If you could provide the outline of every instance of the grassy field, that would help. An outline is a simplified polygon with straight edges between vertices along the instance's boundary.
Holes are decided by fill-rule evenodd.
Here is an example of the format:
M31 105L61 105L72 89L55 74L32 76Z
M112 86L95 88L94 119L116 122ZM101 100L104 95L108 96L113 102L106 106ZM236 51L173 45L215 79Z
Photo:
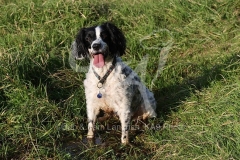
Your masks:
M229 159L239 159L240 153L240 0L187 0L183 1L171 0L142 0L138 1L120 0L87 1L61 0L42 1L38 0L0 0L0 7L0 148L0 159L122 159ZM154 93L158 103L157 109L158 117L140 128L131 131L130 138L132 144L125 146L120 145L120 131L105 128L110 126L118 125L118 121L113 119L98 125L106 127L98 130L95 144L86 142L86 108L83 84L85 74L83 70L77 72L71 68L69 57L71 44L80 27L99 24L106 21L111 21L121 28L127 39L127 54L122 57L132 68L140 69L139 62L146 62L146 70L141 70L142 79L145 83ZM86 66L88 62L78 62L78 66Z

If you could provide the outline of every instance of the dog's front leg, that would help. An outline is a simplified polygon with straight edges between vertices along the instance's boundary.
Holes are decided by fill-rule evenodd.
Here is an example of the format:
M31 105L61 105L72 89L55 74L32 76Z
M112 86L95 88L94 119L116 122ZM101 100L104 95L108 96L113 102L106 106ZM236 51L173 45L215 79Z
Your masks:
M90 138L94 138L94 134L95 128L96 118L99 111L95 108L89 107L87 107L88 124L88 129L87 138L92 139Z
M129 126L131 118L130 115L130 113L126 112L119 115L119 117L120 119L122 132L121 139L122 144L128 144L129 142L129 132L130 126Z

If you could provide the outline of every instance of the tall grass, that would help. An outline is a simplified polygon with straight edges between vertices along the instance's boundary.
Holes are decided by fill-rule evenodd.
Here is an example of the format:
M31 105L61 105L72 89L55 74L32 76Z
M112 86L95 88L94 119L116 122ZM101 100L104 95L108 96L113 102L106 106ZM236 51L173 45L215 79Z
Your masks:
M183 1L166 0L156 1L151 0L129 1L125 0L117 1L68 1L59 0L45 1L36 0L16 1L1 0L0 5L0 62L0 159L141 159L236 159L240 156L239 147L240 125L240 79L239 75L240 69L240 28L240 2L232 0L222 1L195 1L191 0ZM70 46L79 28L99 24L106 21L111 21L122 29L127 39L127 54L121 58L133 68L137 68L139 63L148 55L147 70L144 82L154 93L158 103L157 109L158 117L140 130L130 131L131 144L127 146L120 146L120 133L116 131L97 131L98 141L96 145L85 143L86 108L83 84L85 73L72 70L69 63ZM159 62L163 62L164 57L159 53L168 47L166 60L157 79L152 83L157 73ZM116 124L118 120L111 120L100 125ZM84 66L89 62L85 61L78 64Z

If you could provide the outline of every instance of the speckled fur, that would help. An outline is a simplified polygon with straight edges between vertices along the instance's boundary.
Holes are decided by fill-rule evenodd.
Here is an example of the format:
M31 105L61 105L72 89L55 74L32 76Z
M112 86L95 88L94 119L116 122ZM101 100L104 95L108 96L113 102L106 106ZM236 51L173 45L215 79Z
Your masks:
M128 134L129 126L131 119L136 118L146 119L148 117L156 117L155 108L156 110L156 102L153 93L149 91L141 81L137 74L118 57L119 53L110 53L112 46L106 43L105 48L105 64L102 68L98 68L93 65L93 58L91 57L91 53L87 53L90 60L90 65L89 70L84 81L85 92L87 104L88 128L88 138L93 138L96 119L100 111L100 109L105 111L105 112L117 114L120 120L122 128L122 133L121 140L123 144L129 143ZM112 64L113 58L115 55L117 58L116 64L114 69L108 77L100 90L97 86L97 84L99 81L94 74L92 67L100 77L103 77ZM79 42L76 41L73 43L73 47L72 51L75 52L79 50L77 46ZM108 23L97 27L97 32L100 32L99 28L104 28L103 25L108 25ZM96 98L99 91L102 93L102 98ZM80 57L84 56L85 52L83 55L79 55L79 53L73 53L73 55L78 55ZM87 51L91 52L92 48ZM101 36L98 40L101 41ZM95 37L99 37L98 35ZM112 24L109 25L112 26Z

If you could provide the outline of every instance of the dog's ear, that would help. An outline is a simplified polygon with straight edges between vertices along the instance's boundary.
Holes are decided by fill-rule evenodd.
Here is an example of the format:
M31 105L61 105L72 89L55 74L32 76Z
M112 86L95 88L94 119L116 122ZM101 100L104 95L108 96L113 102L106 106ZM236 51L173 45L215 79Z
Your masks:
M111 43L112 43L110 48L109 49L112 54L113 54L113 53L118 55L119 56L123 56L121 55L125 54L126 44L126 40L124 35L121 30L114 25L114 24L108 22L103 25L105 25L107 29L110 34L111 38Z
M88 50L85 39L85 28L82 28L78 33L75 40L72 44L71 49L73 57L77 60L81 60L87 57L88 57Z

